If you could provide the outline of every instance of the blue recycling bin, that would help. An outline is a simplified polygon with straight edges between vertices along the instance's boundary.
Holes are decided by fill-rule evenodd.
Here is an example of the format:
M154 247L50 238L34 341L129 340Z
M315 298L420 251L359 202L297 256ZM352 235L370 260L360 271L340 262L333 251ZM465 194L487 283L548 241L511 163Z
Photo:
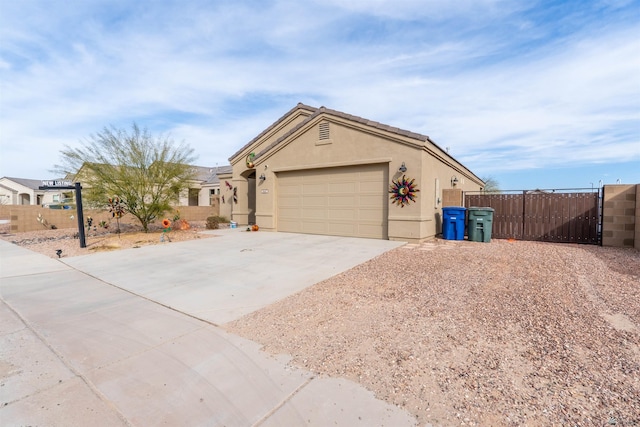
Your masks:
M450 240L464 240L465 226L465 218L466 208L453 206L454 207L443 207L443 232L442 230L443 239Z

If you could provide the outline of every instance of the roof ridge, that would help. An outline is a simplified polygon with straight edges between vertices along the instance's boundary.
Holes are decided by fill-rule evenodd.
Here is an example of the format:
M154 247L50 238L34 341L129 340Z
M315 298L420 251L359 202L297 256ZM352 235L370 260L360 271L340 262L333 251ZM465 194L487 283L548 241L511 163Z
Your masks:
M330 114L373 127L379 129L411 138L423 141L429 141L433 143L430 139L429 136L392 126L358 116L353 115L336 110L325 108L325 111Z
M284 134L271 144L263 149L254 157L257 159L280 143L309 122L322 114L329 114L379 129L424 142L430 142L438 148L442 150L439 146L432 141L428 136L373 121L357 116L352 115L336 110L330 109L324 106L321 106L312 114L289 131Z

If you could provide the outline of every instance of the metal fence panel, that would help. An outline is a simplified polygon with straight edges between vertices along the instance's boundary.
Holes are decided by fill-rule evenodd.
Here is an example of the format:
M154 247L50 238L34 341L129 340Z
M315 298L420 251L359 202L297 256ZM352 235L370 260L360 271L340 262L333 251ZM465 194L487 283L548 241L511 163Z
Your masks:
M599 244L598 228L599 224L599 192L557 192L551 191L523 191L519 193L479 194L465 193L465 207L490 207L494 209L494 216L492 238L512 238L526 240L589 244Z

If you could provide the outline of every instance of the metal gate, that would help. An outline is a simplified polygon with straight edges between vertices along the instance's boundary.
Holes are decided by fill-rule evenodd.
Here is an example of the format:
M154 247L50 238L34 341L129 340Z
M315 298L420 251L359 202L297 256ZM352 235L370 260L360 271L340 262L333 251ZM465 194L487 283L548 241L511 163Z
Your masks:
M542 190L496 193L489 194L476 192L464 192L465 207L490 207L494 209L492 237L497 238L512 238L523 240L588 244L600 244L601 217L600 190L589 190L574 189L570 190Z

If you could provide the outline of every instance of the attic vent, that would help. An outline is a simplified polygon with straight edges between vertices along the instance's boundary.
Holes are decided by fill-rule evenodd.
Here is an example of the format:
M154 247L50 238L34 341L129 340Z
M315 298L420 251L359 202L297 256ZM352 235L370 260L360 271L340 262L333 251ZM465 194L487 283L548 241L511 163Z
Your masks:
M330 139L329 126L329 122L321 122L319 125L319 140L326 140Z

